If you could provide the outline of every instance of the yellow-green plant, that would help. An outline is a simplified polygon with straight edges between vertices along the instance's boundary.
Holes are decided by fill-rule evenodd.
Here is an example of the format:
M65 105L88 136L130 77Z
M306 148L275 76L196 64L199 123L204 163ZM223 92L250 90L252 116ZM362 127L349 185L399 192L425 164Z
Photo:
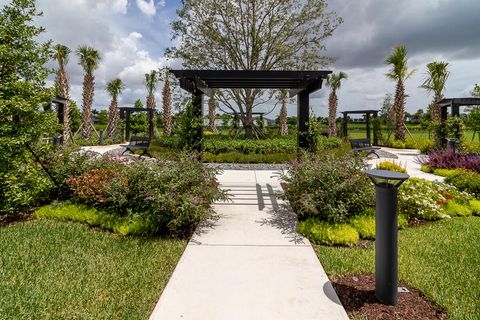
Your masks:
M398 163L397 163L393 161L384 161L377 164L376 169L381 170L395 171L398 172L407 173L407 171L404 166L402 166L400 162Z

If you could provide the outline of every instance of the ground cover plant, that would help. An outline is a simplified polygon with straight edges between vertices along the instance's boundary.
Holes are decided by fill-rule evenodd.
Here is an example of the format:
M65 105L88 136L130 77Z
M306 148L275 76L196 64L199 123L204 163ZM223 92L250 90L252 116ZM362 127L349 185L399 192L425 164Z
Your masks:
M449 320L472 320L477 319L480 312L480 306L478 302L478 287L480 287L480 275L478 271L478 261L480 261L480 252L477 239L480 232L480 217L469 217L467 218L445 219L417 227L403 230L399 233L399 278L419 289L430 299L447 311ZM374 245L370 244L367 248L358 247L350 248L319 246L314 247L329 277L333 278L344 275L373 274L375 265L374 258Z
M0 293L0 319L146 319L151 313L158 298L175 267L186 245L185 240L152 238L124 237L111 233L101 232L80 224L41 219L0 228Z
M426 158L425 157L421 164L428 166L431 170L442 169L464 169L474 171L480 174L480 155L474 154L468 154L456 152L450 149L448 150L441 150L430 152Z

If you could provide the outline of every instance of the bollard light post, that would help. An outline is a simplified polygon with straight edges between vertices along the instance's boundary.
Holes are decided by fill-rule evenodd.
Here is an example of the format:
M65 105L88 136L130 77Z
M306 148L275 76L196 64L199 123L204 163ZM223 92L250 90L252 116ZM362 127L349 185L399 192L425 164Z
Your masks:
M373 182L376 188L376 229L375 252L375 294L378 300L384 304L391 305L396 305L397 301L398 283L398 220L397 215L398 211L397 196L398 188L403 182L409 178L408 174L398 172L383 170L366 170L365 172Z

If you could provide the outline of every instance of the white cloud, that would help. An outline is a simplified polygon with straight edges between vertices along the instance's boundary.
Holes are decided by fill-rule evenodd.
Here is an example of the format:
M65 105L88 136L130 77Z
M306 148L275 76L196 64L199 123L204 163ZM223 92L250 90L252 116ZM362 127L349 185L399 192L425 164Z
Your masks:
M123 15L127 14L128 0L105 0L103 1L98 1L97 7L102 8L104 7L111 10L114 13L125 14Z
M148 16L154 16L156 13L156 9L155 5L154 0L136 0L137 7L142 11L142 13Z

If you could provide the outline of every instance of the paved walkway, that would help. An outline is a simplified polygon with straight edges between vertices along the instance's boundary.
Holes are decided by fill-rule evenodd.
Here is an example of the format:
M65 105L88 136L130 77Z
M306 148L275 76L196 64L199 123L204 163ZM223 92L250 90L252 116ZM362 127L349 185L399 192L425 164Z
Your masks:
M395 155L399 158L397 159L388 159L384 158L376 159L372 159L368 161L374 167L378 162L385 161L392 161L406 168L407 172L410 176L432 181L443 181L444 177L439 176L421 171L421 165L418 160L422 156L418 150L410 149L401 149L384 148L380 149Z
M223 188L229 189L233 202L217 203L214 208L218 216L200 228L189 243L159 301L150 319L221 320L233 320L334 319L348 319L344 309L338 299L310 243L295 232L295 220L283 208L283 203L274 196L280 187L278 180L272 171L226 171L217 177Z

